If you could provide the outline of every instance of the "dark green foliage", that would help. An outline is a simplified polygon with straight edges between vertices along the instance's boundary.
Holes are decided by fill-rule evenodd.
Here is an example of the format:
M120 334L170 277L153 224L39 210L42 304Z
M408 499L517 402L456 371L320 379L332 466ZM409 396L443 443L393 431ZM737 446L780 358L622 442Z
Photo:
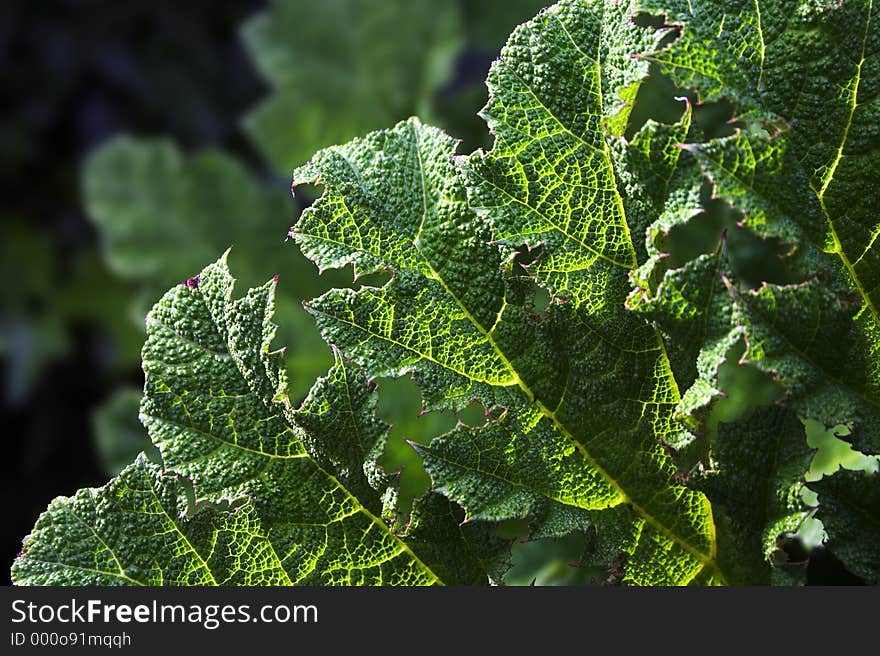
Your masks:
M318 152L293 172L294 187L319 186L322 192L289 233L318 270L354 268L354 287L331 289L306 304L336 361L299 408L291 402L282 352L273 350L274 282L235 296L225 258L168 292L149 315L144 364L147 380L141 415L166 466L192 480L194 496L211 504L246 497L246 535L267 555L269 583L405 584L502 582L512 536L525 536L552 549L577 543L576 565L598 581L639 585L798 584L805 570L791 543L821 520L830 548L853 573L876 583L878 479L873 462L816 480L814 430L832 430L869 455L880 451L880 338L877 305L877 193L869 180L880 171L876 127L880 37L870 0L852 0L831 6L763 1L739 8L720 2L564 0L515 29L488 75L489 101L482 113L495 139L491 150L459 155L453 137L414 118ZM408 375L420 386L424 411L456 413L478 406L484 415L414 447L431 479L432 490L414 501L411 514L398 503L395 478L379 467L389 431L376 415L372 380ZM77 569L92 549L108 572L104 548L57 542L53 527L74 502L58 501L41 519L14 571L19 582L83 581ZM228 543L229 518L213 511L178 527ZM678 111L637 111L638 99L681 90L688 95ZM250 580L254 562L237 562L214 582ZM746 379L760 392L745 404L726 391ZM128 469L104 491L78 493L102 498L134 474ZM85 518L95 535L103 535L100 511ZM63 557L47 565L40 555L46 543ZM723 128L712 122L729 112L736 120ZM841 92L829 98L821 93L830 83Z

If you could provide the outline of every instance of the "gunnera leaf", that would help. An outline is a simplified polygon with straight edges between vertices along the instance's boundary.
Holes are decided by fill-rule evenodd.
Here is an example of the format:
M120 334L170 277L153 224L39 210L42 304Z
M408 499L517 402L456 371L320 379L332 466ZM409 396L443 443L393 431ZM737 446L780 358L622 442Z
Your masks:
M306 211L292 232L306 255L322 269L351 263L359 273L385 268L395 275L384 287L331 291L308 304L325 338L363 366L370 376L412 374L422 387L427 407L462 408L473 398L502 412L481 429L460 428L441 443L421 447L436 487L464 506L470 519L496 521L529 515L536 535L558 535L593 523L621 536L616 547L629 555L628 580L635 583L685 583L699 575L724 580L715 561L711 514L706 498L672 480L673 466L656 436L677 430L671 419L678 394L658 334L640 319L624 312L630 266L635 266L635 249L618 214L618 228L571 239L550 220L519 232L547 233L544 258L528 272L550 287L543 265L557 272L569 253L573 257L568 285L550 288L559 296L542 315L531 308L515 250L498 242L522 244L522 235L503 234L487 208L501 178L488 170L504 156L500 139L492 156L477 155L467 162L473 189L469 203L465 181L453 160L454 140L412 119L391 129L322 151L294 174L295 184L318 182L325 187L322 197ZM621 30L606 40L592 30L602 23L583 4L562 3L516 31L490 76L513 75L504 69L517 41L542 43L528 32L548 28L568 44L566 29L576 30L579 38L624 60L625 38L649 38L622 18L627 9L618 6ZM599 159L581 163L585 176L597 165L610 182L614 164L599 140ZM571 54L577 75L587 75L596 68L579 52L558 48L555 55ZM595 100L586 92L567 101L585 111ZM613 185L603 194L619 212L620 197ZM490 109L503 101L504 88L493 88ZM618 307L601 295L617 289ZM471 207L484 191L481 216ZM533 98L535 114L546 110ZM571 136L575 148L590 148ZM520 220L532 220L527 205Z
M375 465L388 429L374 418L375 397L367 381L339 359L326 377L318 381L302 407L293 409L287 395L287 379L279 351L268 350L273 337L274 280L235 299L232 278L224 257L192 279L170 290L148 315L148 335L143 354L146 382L140 415L168 470L191 480L195 500L212 504L247 498L264 547L275 559L276 577L263 583L373 585L457 583L459 571L470 584L488 576L477 557L490 561L493 555L480 549L504 550L505 541L488 539L458 555L456 565L444 564L444 581L431 568L430 557L423 561L381 517L390 481ZM41 517L20 564L15 565L16 582L84 583L68 567L51 562L29 564L28 556L53 547L43 537L61 531L55 506ZM424 534L461 532L450 512L425 520ZM165 549L150 542L152 531L128 531L127 549ZM71 543L67 548L72 557L95 558L96 545ZM120 504L138 504L126 498L128 485L110 483ZM82 520L89 530L104 538L98 515ZM156 556L159 562L173 557L174 551ZM221 584L241 582L225 576ZM175 507L174 518L186 509Z
M631 18L652 4L581 1L560 2L515 30L489 75L490 100L483 113L496 140L492 151L458 158L451 138L414 120L320 152L294 174L294 184L318 183L325 192L292 230L304 253L322 269L352 264L361 272L388 270L394 278L382 287L332 291L308 304L324 336L374 376L412 374L422 387L427 408L459 408L474 398L493 410L484 427L462 427L419 449L436 488L465 507L469 518L493 521L527 517L536 538L593 526L615 537L617 553L625 555L625 583L770 582L779 552L776 539L794 531L808 512L799 495L810 459L800 418L819 417L828 424L858 422L868 446L876 433L876 352L869 286L848 284L826 222L809 223L821 190L780 145L786 131L759 106L770 91L743 100L742 126L734 135L701 142L688 106L675 126L649 121L627 140L628 114L652 62L661 69L674 52L703 61L722 60L745 85L756 82L733 53L740 11L716 7L690 17L698 28L638 27ZM717 248L673 270L653 237L704 211L703 173L715 184L715 192L743 214L742 228L789 245L801 282L751 287L737 278L720 233ZM768 411L728 430L748 432L745 444L714 443L702 468L706 475L685 486L670 456L671 447L685 447L706 431L707 409L721 396L717 373L730 352L744 340L747 349L741 361L773 376L784 388L784 421ZM766 166L764 187L775 200L758 207L756 183L723 187L705 159L724 147L732 164L719 170ZM764 503L745 509L739 503L750 480L768 485ZM549 292L551 303L540 311L533 303L535 287ZM750 544L752 566L740 561L741 542ZM871 260L870 240L863 240L857 257ZM719 530L714 514L724 514L722 525L746 530ZM670 74L681 87L699 80ZM776 429L791 433L767 444ZM817 32L834 35L834 22Z
M879 36L871 0L821 4L564 0L515 29L489 73L490 100L482 112L496 141L490 151L458 156L455 139L415 118L319 152L293 173L294 186L314 183L323 192L289 233L321 271L352 265L357 278L374 273L388 282L331 290L306 304L337 361L299 409L291 405L280 352L272 350L273 282L236 297L224 259L168 293L151 314L143 362L148 381L141 413L166 466L191 480L195 497L216 504L241 497L291 583L469 583L502 580L508 545L493 529L504 521L522 525L533 539L583 535L582 566L608 572L607 582L645 585L798 583L804 563L788 562L785 544L813 513L825 524L829 546L855 574L876 582L872 545L878 477L846 471L810 484L818 493L818 507L806 506L804 484L812 456L803 422L840 427L856 448L875 454L880 424L876 197ZM408 525L395 524L393 480L374 464L388 430L377 420L369 379L410 375L421 387L425 410L461 411L475 402L485 410L484 420L415 445L432 479L433 491L416 502ZM779 391L778 398L714 429L711 421L729 366L743 367ZM688 97L674 123L630 119L644 82L659 74ZM663 249L671 232L693 225L721 206L728 217L696 256L672 257ZM751 242L785 274L764 277L739 260L725 233ZM28 576L68 577L63 567L23 571L56 519L49 511L16 567ZM732 105L736 120L725 130L704 130L695 119L709 102Z
M790 249L789 260L800 270L800 280L793 285L765 284L758 289L744 289L723 263L724 248L689 264L660 285L657 297L669 309L686 282L685 304L707 309L691 314L699 322L727 315L729 339L744 338L748 347L741 359L775 375L786 390L786 403L805 417L817 419L829 427L840 424L853 425L852 441L865 452L877 453L880 427L880 363L877 316L880 252L873 243L880 229L875 207L880 199L876 186L868 182L880 168L880 155L874 133L878 110L876 69L880 60L880 32L871 2L854 1L834 4L763 2L734 9L728 3L708 2L692 13L684 3L642 2L639 7L664 14L668 25L682 34L668 47L646 55L679 84L695 89L703 103L729 97L737 103L737 129L733 135L686 146L719 196L742 214L742 224L764 239L777 239ZM683 313L666 321L679 327L688 321ZM709 286L722 300L710 302ZM724 285L716 283L726 273Z
M15 585L276 585L291 582L249 503L232 510L206 506L193 514L184 482L141 456L102 488L79 490L72 498L58 497L40 517L11 569Z

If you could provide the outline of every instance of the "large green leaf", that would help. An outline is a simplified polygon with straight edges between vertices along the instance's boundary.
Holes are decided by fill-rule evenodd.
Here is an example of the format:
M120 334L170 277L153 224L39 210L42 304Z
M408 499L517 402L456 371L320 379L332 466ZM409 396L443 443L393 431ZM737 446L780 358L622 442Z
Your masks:
M880 333L877 310L880 286L880 251L874 243L880 231L880 191L871 181L880 171L880 153L875 131L880 110L880 29L872 0L855 0L832 4L760 1L735 7L723 2L693 3L642 1L639 8L663 15L678 35L668 46L646 56L678 84L693 89L704 103L728 98L735 102L737 128L732 135L686 146L719 196L741 214L739 225L767 241L779 241L798 280L786 284L770 279L754 290L732 272L725 244L674 271L659 258L646 267L640 281L645 295L633 302L662 327L669 343L679 342L700 330L705 338L698 357L699 379L684 395L680 410L695 426L719 394L718 369L729 347L740 340L746 347L740 361L771 374L784 390L783 404L804 418L817 420L828 428L843 424L856 447L871 454L880 451ZM830 544L854 551L852 533L836 541L834 532L853 525L847 517L834 517L845 508L840 502L821 510L817 511L830 527ZM721 448L714 451L715 468L762 472L755 459L724 462ZM804 439L798 422L789 422L793 437L779 437L779 445ZM671 224L694 220L692 216L663 217L657 224L667 230ZM858 482L866 496L876 477ZM855 477L845 475L840 491L855 483ZM800 478L796 470L786 473L792 484ZM775 464L786 451L769 454Z
M161 455L164 467L192 481L195 499L212 503L249 497L255 521L259 522L261 539L276 557L281 577L263 582L310 584L425 584L487 581L481 558L489 562L505 543L475 534L481 544L458 552L455 565L443 560L444 582L382 518L384 500L394 500L389 480L374 462L382 450L388 428L374 417L375 399L371 387L356 371L347 367L339 357L327 377L318 381L302 406L294 410L287 395L287 376L281 365L281 353L268 348L273 339L274 281L233 298L233 281L224 258L167 293L148 315L148 336L143 353L146 382L140 415ZM460 532L450 509L444 515L436 513L422 521L422 537ZM58 532L58 513L52 508L42 517L26 554L34 553L34 547L49 548L42 536ZM150 533L134 530L129 537L129 548L156 551ZM56 582L82 583L64 568L55 570L49 562L42 575ZM88 560L94 544L71 544L68 551ZM125 504L138 502L128 499L125 485L116 496ZM160 564L174 557L171 552L155 556ZM41 581L36 571L18 582Z
M266 187L255 180L241 163L217 151L207 150L186 158L175 144L165 139L152 140L118 137L99 147L86 161L83 177L83 188L89 216L100 230L107 263L118 276L147 284L149 293L159 296L171 286L185 280L233 244L241 256L242 278L248 285L255 285L276 273L281 274L297 270L287 257L283 244L292 211L286 189ZM276 266L278 270L262 271L265 266Z
M640 583L685 583L704 571L706 577L724 580L714 561L713 525L706 498L672 481L673 468L653 431L674 430L669 421L676 391L657 334L636 319L605 339L586 302L553 303L543 317L531 311L525 283L491 233L493 226L472 212L453 160L454 140L412 119L394 128L317 154L310 165L295 172L295 183L321 182L325 194L304 214L294 233L304 252L322 268L352 263L361 273L383 267L395 273L384 287L332 291L309 304L326 340L336 344L374 376L412 373L420 384L429 407L461 407L476 396L488 407L504 406L504 416L475 431L460 430L428 449L428 467L438 487L464 506L472 518L498 520L532 514L537 535L561 534L591 521L630 529L618 546L631 554L630 581ZM622 311L627 271L590 252L584 255L618 286L620 307L605 317L628 319ZM550 10L540 21L561 19L587 30L597 24L581 15L582 6L568 4ZM580 374L598 370L600 361L613 368L606 379ZM589 400L606 406L599 415Z
M394 278L383 287L330 292L308 304L324 336L376 376L412 373L422 386L427 406L459 408L475 397L492 410L484 428L461 427L420 450L437 489L462 504L471 518L489 520L529 517L534 536L557 535L592 524L618 536L617 549L629 555L625 580L638 583L769 582L780 537L794 532L808 512L799 495L810 460L801 421L764 411L720 435L694 484L716 502L678 483L667 445L686 446L707 429L708 409L720 398L719 369L738 342L748 345L740 364L753 364L782 382L785 407L803 417L860 425L860 446L877 439L876 344L869 287L857 281L847 286L846 255L809 221L817 197L826 194L785 159L784 136L760 102L744 100L743 128L732 136L701 143L688 109L676 126L648 123L625 140L631 103L649 71L647 54L663 68L672 51L705 62L728 57L745 85L753 83L731 50L749 42L726 36L740 24L718 7L707 25L683 32L671 47L667 29L639 28L630 20L644 5L581 0L558 3L515 31L489 75L490 101L483 113L496 140L492 151L454 160L453 140L413 120L321 152L294 174L294 183L320 183L325 193L293 230L305 254L324 269L353 263L357 271L390 270ZM656 236L702 212L701 168L745 217L741 228L797 246L791 265L805 272L796 284L764 284L758 290L737 279L725 245L676 269L656 246ZM740 167L767 167L764 194L775 197L771 208L753 186L722 186L706 161L723 150ZM767 482L766 504L741 505L747 481ZM531 304L535 285L550 292L551 304L541 312ZM697 84L698 77L672 77L680 85ZM747 436L741 445L728 436L741 431ZM720 534L712 514L723 514Z
M17 585L269 585L290 584L290 579L249 504L232 510L219 507L203 507L193 514L184 482L140 457L106 485L97 489L82 489L72 498L59 497L52 502L25 541L23 551L12 566L12 578Z
M299 583L332 583L415 584L437 582L437 577L381 519L383 479L374 462L382 450L387 429L373 417L375 402L365 381L348 370L340 359L327 377L318 381L301 408L293 410L288 399L286 374L279 365L281 354L269 350L275 328L270 322L274 298L274 282L252 290L238 300L232 297L233 281L223 260L186 285L173 289L148 316L149 334L144 350L146 385L141 415L167 466L192 478L197 496L212 499L248 495L256 500L259 515L293 580Z
M791 285L766 284L757 290L741 290L735 283L719 287L707 277L688 276L692 289L710 286L723 293L736 316L731 326L750 343L744 359L778 376L787 391L787 402L805 416L818 419L828 426L852 424L852 440L862 449L876 454L880 447L880 335L877 309L880 290L880 251L873 242L880 231L880 191L869 181L880 172L880 152L876 137L880 57L880 30L872 0L856 0L830 5L760 1L734 9L722 2L701 3L693 11L688 3L643 1L641 7L663 13L682 33L670 46L649 56L679 84L694 88L704 102L732 97L738 105L740 128L733 135L688 147L715 188L715 192L743 214L742 223L763 237L782 240L793 250L789 258L800 269L803 283Z
M876 581L870 542L876 523L877 476L844 472L815 483L819 507L806 506L804 483L812 455L803 422L838 427L862 450L876 452L880 423L874 196L869 177L877 168L878 33L870 0L823 5L803 2L793 14L780 3L737 5L650 0L564 0L515 30L489 74L490 99L483 113L496 140L491 151L457 157L455 139L414 119L322 151L294 172L294 185L318 184L324 191L290 233L320 270L354 266L356 288L334 289L307 303L324 339L334 347L336 363L298 409L291 404L280 352L272 351L274 282L237 297L224 259L168 293L149 316L142 415L167 467L192 480L195 497L214 504L247 496L246 511L292 583L472 583L502 580L507 543L493 530L500 521L526 527L533 539L573 535L584 547L577 563L609 572L606 581L636 584L798 583L804 568L787 562L785 544L812 513L826 524L830 547L855 574ZM410 521L400 529L393 482L376 464L389 432L378 420L370 380L409 374L421 387L425 411L483 407L484 421L463 423L426 444L415 444L435 488L416 503ZM648 78L656 90L659 70L689 95L677 122L664 125L632 111ZM763 404L715 427L729 368L744 371L773 391ZM729 204L702 253L673 257L667 250L672 233L689 230ZM726 130L704 130L705 102L735 100L737 121ZM740 257L736 242L744 239L776 264L756 273ZM822 84L841 90L823 110ZM38 524L43 536L56 519L50 511ZM20 564L43 543L35 536Z

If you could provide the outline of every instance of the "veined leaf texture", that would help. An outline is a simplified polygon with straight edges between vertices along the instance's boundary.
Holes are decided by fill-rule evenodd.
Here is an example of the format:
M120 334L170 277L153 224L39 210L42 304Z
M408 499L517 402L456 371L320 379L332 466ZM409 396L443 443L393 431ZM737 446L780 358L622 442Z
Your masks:
M278 353L272 351L273 282L236 297L225 258L169 292L150 314L144 357L146 391L141 413L168 472L140 460L105 487L55 501L38 522L12 572L17 583L168 583L469 584L501 581L509 543L495 532L499 521L526 520L532 539L585 532L585 560L634 585L797 583L781 545L813 513L825 524L829 548L858 576L877 582L878 473L842 472L809 485L818 495L817 509L804 502L811 456L802 421L846 426L855 447L868 455L880 452L880 187L880 31L873 1L753 3L571 0L555 4L514 30L488 76L489 101L482 113L495 140L491 150L459 155L455 138L414 118L317 153L293 173L294 185L317 184L323 193L290 231L303 253L322 271L353 264L357 277L383 270L391 277L384 285L332 290L306 304L338 360L299 409L291 406ZM487 410L483 426L461 425L417 449L434 484L406 526L394 521L394 481L376 465L387 429L375 418L371 379L407 375L419 382L426 409L460 410L476 400ZM796 280L751 284L732 262L723 231L706 251L678 262L663 250L663 236L702 219L709 203L722 203L737 217L736 228L781 247ZM781 390L778 401L710 431L709 411L723 395L719 371L731 356L774 380ZM677 123L633 119L646 79L663 74L688 95ZM701 106L724 100L734 103L735 118L726 136L707 135L694 117ZM108 518L120 516L131 530L123 532ZM550 296L545 308L535 301L538 291ZM187 493L207 506L194 512ZM243 540L254 559L241 558ZM682 471L691 452L701 456Z

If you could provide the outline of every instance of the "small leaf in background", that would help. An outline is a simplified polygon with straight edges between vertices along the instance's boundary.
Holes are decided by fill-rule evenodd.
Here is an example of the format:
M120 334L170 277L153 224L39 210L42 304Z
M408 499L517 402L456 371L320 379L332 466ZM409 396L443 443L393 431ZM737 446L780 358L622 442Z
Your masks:
M108 374L117 373L135 365L143 335L120 308L124 306L130 294L128 285L108 272L97 253L87 250L68 260L46 232L15 219L4 221L0 230L0 259L3 279L15 283L3 286L0 296L0 351L7 363L4 373L3 392L6 401L14 406L27 400L33 387L49 366L69 356L76 346L74 333L77 327L87 327L92 333L96 350L103 356L95 365Z
M87 161L83 183L90 216L100 229L105 257L115 273L138 286L138 299L129 314L140 324L148 307L171 285L185 281L197 269L233 244L234 259L241 264L239 275L243 285L253 285L273 275L279 275L279 313L284 327L278 336L278 347L286 346L293 384L292 397L302 399L314 380L333 362L330 353L299 304L304 299L332 284L345 284L345 275L328 274L322 278L285 238L294 212L288 189L265 185L251 176L241 163L217 151L206 151L187 158L168 140L138 140L122 136L103 145Z
M355 0L316 3L304 1L273 1L267 11L248 20L242 31L243 39L259 71L271 84L272 94L246 117L244 126L278 173L285 175L321 147L345 141L369 130L380 128L410 115L430 111L430 100L436 88L450 77L453 60L461 45L461 19L457 2L428 0L386 0L380 3Z

